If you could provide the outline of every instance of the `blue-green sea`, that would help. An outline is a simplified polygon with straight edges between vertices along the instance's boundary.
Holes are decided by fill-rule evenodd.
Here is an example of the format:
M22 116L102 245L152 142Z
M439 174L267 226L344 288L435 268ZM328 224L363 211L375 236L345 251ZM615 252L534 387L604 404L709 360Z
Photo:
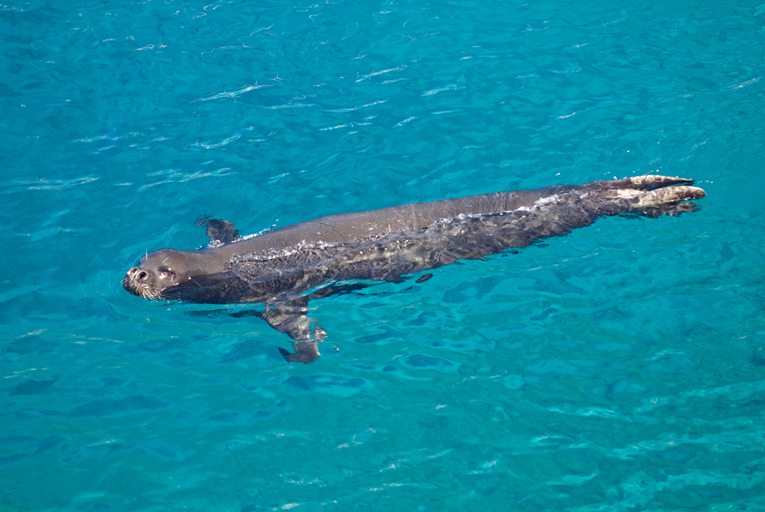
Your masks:
M0 20L0 511L574 511L765 511L765 278L762 194L765 188L765 5L762 0L391 1L2 0ZM315 364L287 364L277 348L291 348L290 339L247 312L252 306L211 306L145 301L121 289L121 278L146 253L163 248L194 249L207 244L201 218L227 219L246 235L322 216L474 194L621 178L645 174L690 177L707 192L697 212L657 218L614 217L519 251L438 268L426 282L387 283L310 302L310 313L329 333Z

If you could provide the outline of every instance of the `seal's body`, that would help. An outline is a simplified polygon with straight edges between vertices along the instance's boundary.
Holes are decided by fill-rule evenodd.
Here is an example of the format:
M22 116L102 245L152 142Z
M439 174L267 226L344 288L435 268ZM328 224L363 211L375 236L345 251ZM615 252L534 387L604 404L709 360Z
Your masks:
M658 176L641 176L620 180L595 182L578 186L556 186L535 190L496 193L399 206L378 210L329 216L277 229L255 237L236 240L233 225L224 221L208 221L208 234L215 243L211 248L187 251L164 249L148 255L123 278L123 286L132 293L148 299L178 300L199 303L266 303L266 312L257 314L278 330L289 334L296 342L297 355L282 351L288 361L312 362L318 355L316 345L326 334L305 315L307 300L347 289L334 283L352 280L399 281L409 274L442 266L460 259L477 259L512 248L522 248L542 238L564 235L574 228L587 226L601 216L632 213L654 216L695 210L696 206L682 201L705 197L702 189L690 186L691 180Z

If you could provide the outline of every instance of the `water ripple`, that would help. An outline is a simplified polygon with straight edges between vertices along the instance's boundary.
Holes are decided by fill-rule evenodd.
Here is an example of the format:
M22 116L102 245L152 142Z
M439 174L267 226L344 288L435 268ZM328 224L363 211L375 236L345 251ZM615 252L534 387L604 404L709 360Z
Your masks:
M151 187L171 183L183 183L206 177L221 177L233 174L229 172L232 169L227 167L225 168L221 168L213 171L207 172L198 171L193 173L186 173L171 169L153 172L146 175L149 176L159 176L165 178L160 181L143 185L137 190L142 191Z
M270 87L273 85L259 85L249 85L237 90L229 92L225 92L218 93L208 97L200 98L191 102L192 103L199 101L209 101L222 98L228 98L230 99L235 98L250 91L268 87Z
M30 190L62 190L76 187L84 184L93 182L98 180L100 177L88 176L87 177L56 180L51 180L43 178L35 180L15 180L11 182L11 184L20 186L20 188ZM14 192L14 190L8 189L4 193L9 193Z

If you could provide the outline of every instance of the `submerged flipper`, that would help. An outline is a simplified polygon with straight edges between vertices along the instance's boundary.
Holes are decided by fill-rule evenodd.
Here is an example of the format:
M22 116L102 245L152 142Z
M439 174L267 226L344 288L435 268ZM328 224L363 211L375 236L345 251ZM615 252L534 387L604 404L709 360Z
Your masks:
M294 341L295 353L291 353L280 347L279 351L288 362L298 362L309 364L318 358L320 354L318 350L317 344L326 338L326 331L318 325L316 320L307 316L307 299L303 298L295 301L287 302L266 304L265 312L256 312L255 315L263 319L273 328L279 332L289 335Z
M295 350L294 354L281 347L278 347L280 353L287 362L299 362L301 363L310 364L320 356L316 342L296 342L294 345Z
M268 303L265 311L245 310L229 314L236 319L248 316L256 316L264 320L273 328L279 332L289 335L294 341L295 354L279 347L279 351L286 361L310 364L320 356L317 344L325 339L327 335L326 331L318 325L316 320L307 316L307 304L309 300L351 293L366 288L371 285L359 283L349 283L340 285L334 284L320 289L308 296L290 300Z
M210 238L210 242L213 243L227 244L239 238L239 231L234 226L234 224L228 221L220 219L208 219L203 223L206 227L206 235Z

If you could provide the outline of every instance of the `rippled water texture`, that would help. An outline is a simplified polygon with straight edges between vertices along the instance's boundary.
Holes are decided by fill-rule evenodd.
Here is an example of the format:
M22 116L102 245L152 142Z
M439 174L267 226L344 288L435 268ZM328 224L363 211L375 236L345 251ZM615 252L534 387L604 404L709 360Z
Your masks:
M2 268L0 292L0 510L10 510L459 510L602 511L631 510L765 510L765 406L763 218L759 195L763 189L765 3L735 1L425 2L184 2L179 0L31 2L0 4L0 166ZM310 312L330 334L314 365L287 364L276 350L289 340L240 306L220 307L151 303L130 295L119 286L123 275L144 253L166 247L190 249L206 243L198 221L205 216L228 219L246 234L326 215L479 193L595 181L647 173L693 177L708 193L699 212L655 219L614 217L522 251L443 267L427 282L384 285L312 302Z

